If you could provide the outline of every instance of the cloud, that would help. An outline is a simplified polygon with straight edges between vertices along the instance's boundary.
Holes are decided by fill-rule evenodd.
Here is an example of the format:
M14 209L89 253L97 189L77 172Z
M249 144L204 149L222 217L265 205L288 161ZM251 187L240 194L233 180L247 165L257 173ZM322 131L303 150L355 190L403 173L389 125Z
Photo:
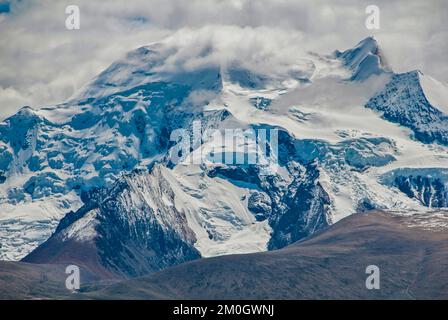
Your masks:
M281 73L285 68L289 70L289 66L298 62L306 50L301 44L303 39L303 33L296 31L285 32L285 30L274 27L267 27L263 26L255 27L223 26L210 25L199 29L184 28L177 31L169 37L163 40L166 50L174 51L163 66L174 70L179 67L192 70L205 65L225 65L233 63L237 63L249 69L263 73Z
M97 1L87 0L31 0L25 1L14 0L5 2L8 8L0 13L0 118L7 116L25 104L35 107L62 102L70 97L102 70L129 51L142 45L168 38L174 46L183 47L189 50L180 50L174 59L187 62L185 66L194 68L196 64L206 62L200 53L208 47L215 51L205 59L225 61L235 58L261 68L267 68L266 72L274 72L285 63L292 63L300 57L300 52L310 50L325 53L350 47L366 36L374 34L393 69L399 71L418 69L442 81L448 82L448 67L446 61L448 50L448 32L444 17L448 9L448 2L442 0L424 1L395 1L377 0L373 3L365 1L319 0L296 1L292 0L192 0L188 1L160 0ZM77 4L81 12L81 30L65 30L65 6ZM381 29L373 32L365 28L365 6L375 4L380 8Z

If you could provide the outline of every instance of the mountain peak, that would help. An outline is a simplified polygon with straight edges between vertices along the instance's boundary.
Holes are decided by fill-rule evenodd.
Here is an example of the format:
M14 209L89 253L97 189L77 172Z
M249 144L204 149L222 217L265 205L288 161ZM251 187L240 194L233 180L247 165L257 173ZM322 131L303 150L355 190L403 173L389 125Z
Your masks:
M211 90L219 90L221 86L220 69L218 65L212 63L208 64L204 64L195 68L190 68L178 61L173 62L177 51L173 49L164 43L154 43L147 46L140 47L126 54L125 57L113 63L106 69L102 72L80 92L77 99L99 98L128 90L151 83L170 83L185 87L189 87L194 89Z
M23 106L18 110L16 114L19 115L28 117L32 117L36 116L36 110L32 108L29 106Z
M374 47L378 48L378 43L374 36L369 36L359 42L357 46L370 47Z
M364 80L374 74L378 75L386 72L390 72L390 68L388 66L376 40L373 36L369 36L358 43L355 47L348 49L343 52L339 52L335 55L341 59L344 65L349 68L352 72L351 80Z

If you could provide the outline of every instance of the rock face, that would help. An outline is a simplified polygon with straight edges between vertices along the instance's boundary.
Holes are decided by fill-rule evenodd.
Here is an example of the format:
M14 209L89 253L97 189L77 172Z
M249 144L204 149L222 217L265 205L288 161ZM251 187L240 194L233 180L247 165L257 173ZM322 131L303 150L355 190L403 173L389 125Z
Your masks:
M448 207L448 170L439 168L427 168L423 169L398 169L388 173L382 177L383 182L397 188L409 197L415 199L425 206L433 208L441 208Z
M109 190L94 190L88 195L84 205L78 211L69 213L61 221L54 235L40 247L23 259L27 262L68 263L75 261L83 261L84 249L71 252L67 255L68 246L77 243L80 248L88 248L96 258L96 268L104 269L111 274L118 276L132 277L150 273L177 264L200 257L199 252L192 246L196 239L194 234L187 224L186 217L174 207L174 193L169 184L164 178L160 168L155 166L150 173L133 173L120 180ZM89 261L88 266L93 262Z
M255 214L255 216L258 221L262 221L269 217L269 216L271 212L271 207L272 205L270 197L264 193L256 191L257 192L252 193L248 199L248 208L251 212Z

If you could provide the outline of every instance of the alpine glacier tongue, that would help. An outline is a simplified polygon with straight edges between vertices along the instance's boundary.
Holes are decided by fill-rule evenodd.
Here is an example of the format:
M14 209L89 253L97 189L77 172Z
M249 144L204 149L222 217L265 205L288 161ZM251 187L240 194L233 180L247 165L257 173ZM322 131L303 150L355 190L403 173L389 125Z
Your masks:
M255 68L245 61L210 62L213 49L201 50L201 64L182 63L178 49L162 43L139 48L113 64L92 81L76 98L62 104L38 109L24 108L0 124L0 259L41 262L83 260L77 249L84 248L89 255L84 264L108 277L140 275L200 257L278 249L312 234L350 214L373 209L426 212L432 207L446 207L446 171L448 167L446 91L444 86L415 72L393 74L386 64L375 39L367 38L351 49L331 55L308 53L274 71L261 67ZM237 136L245 141L228 149L222 147L219 135L203 135L199 144L192 145L190 153L181 164L172 160L178 143L170 138L172 133L184 128L193 137L194 123L200 122L202 131L239 129L239 135L244 135L245 130L278 130L278 155L275 170L268 164L237 164L214 160L227 154L249 156L260 142L257 136ZM271 140L268 149L274 147Z

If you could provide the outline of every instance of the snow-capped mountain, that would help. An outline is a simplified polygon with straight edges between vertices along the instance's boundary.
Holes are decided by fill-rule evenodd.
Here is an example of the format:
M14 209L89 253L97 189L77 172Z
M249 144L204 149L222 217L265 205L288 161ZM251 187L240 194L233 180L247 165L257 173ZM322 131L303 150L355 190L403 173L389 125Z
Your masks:
M39 109L24 108L0 124L0 259L20 259L27 256L26 261L42 262L82 260L82 250L69 249L82 247L100 265L113 274L129 276L142 274L195 258L235 253L255 252L280 248L305 237L351 214L376 208L407 212L413 211L424 212L430 207L444 207L448 205L447 86L417 72L394 74L386 62L374 38L367 38L351 49L329 55L309 53L274 74L252 68L238 61L221 64L208 63L191 68L175 63L178 52L162 42L137 49L105 70L76 97L63 104ZM223 161L228 154L243 154L246 158L257 148L258 136L247 136L243 146L236 144L233 150L220 147L219 135L203 135L181 162L174 162L176 143L170 138L177 129L186 129L193 137L197 120L202 124L202 134L209 129L277 130L278 147L275 170L270 163L234 164ZM51 238L29 255L27 255L53 234ZM211 53L204 50L203 57Z

